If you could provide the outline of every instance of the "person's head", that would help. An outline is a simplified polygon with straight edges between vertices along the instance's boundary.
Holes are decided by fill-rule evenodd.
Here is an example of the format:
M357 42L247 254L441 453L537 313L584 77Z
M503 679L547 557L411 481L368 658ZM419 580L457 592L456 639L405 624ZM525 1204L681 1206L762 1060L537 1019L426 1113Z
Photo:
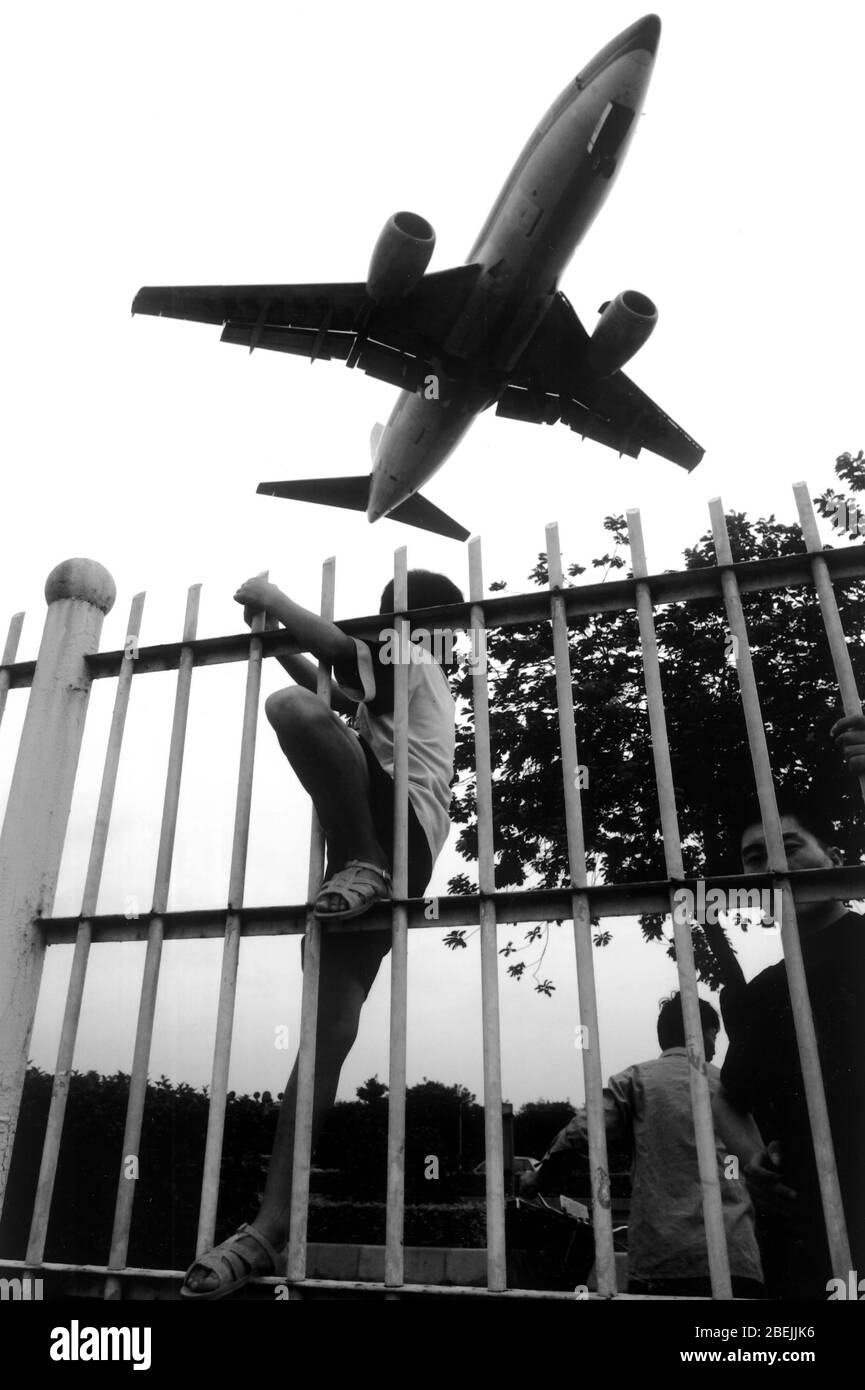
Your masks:
M828 868L843 863L843 857L833 842L834 834L832 822L823 810L805 799L778 798L778 808L787 861L790 869ZM739 820L738 829L739 847L743 870L748 873L766 872L768 868L768 852L758 803L751 803L744 808Z
M663 1002L658 1016L657 1029L658 1040L662 1051L678 1046L685 1046L685 1029L680 994L676 992ZM714 1055L717 1035L720 1030L720 1020L715 1008L702 998L699 1002L705 1057L708 1062Z
M455 583L446 576L438 573L422 569L411 569L407 575L407 596L409 609L420 609L464 602L464 596ZM394 613L394 580L390 579L382 592L379 613L385 614Z
M407 606L410 611L464 602L464 596L456 584L445 575L422 569L411 569L407 575ZM434 629L422 638L418 637L419 628L413 624L413 638L421 641L445 665L453 659L453 632L449 629ZM379 613L389 614L394 612L394 580L390 579L382 592Z
M833 793L829 787L818 785L801 791L782 787L776 797L786 859L790 870L826 869L844 864L844 855L835 843L836 833L832 815ZM742 868L746 874L768 873L769 859L758 799L751 795L741 803L735 815L728 820L730 838L738 850ZM845 914L846 908L840 900L826 898L797 905L796 917L799 925L814 931ZM733 865L719 861L713 873L729 873Z

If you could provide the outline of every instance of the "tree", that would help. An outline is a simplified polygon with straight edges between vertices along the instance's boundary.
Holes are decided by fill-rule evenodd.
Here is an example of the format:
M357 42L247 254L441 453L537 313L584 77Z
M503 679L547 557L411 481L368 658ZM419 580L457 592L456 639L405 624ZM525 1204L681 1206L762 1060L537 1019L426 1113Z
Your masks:
M437 1159L441 1178L454 1178L460 1169L470 1169L484 1156L483 1108L477 1104L475 1095L460 1084L448 1085L424 1077L422 1082L408 1088L406 1095L406 1178L408 1191L423 1193L428 1201L432 1194L444 1190L441 1182L436 1188L423 1178L428 1157L433 1154Z
M130 1265L154 1268L183 1268L195 1246L208 1111L208 1093L183 1083L174 1085L164 1076L147 1086L129 1257ZM72 1074L46 1249L47 1261L104 1264L109 1252L130 1078L121 1072L107 1077L92 1072ZM231 1233L256 1207L275 1130L276 1112L250 1096L228 1097L220 1186L218 1240ZM51 1092L51 1076L30 1066L26 1077L0 1232L0 1252L11 1259L24 1257Z
M356 1094L360 1101L373 1105L383 1100L388 1090L387 1084L380 1082L376 1074L356 1089Z
M516 1153L541 1159L556 1134L569 1122L574 1113L574 1107L567 1102L540 1099L522 1104L514 1118L514 1136Z
M636 614L628 611L579 617L569 631L580 761L590 772L582 798L589 874L602 882L666 878ZM738 807L753 794L753 779L736 673L723 604L715 598L667 605L654 611L686 875L697 876L739 866L734 828ZM561 886L569 883L553 662L549 623L490 631L488 644L497 886ZM841 713L822 619L810 586L742 595L775 781L786 793L818 802L834 823L837 842L852 863L863 858L859 790L829 746L828 730ZM478 857L470 671L465 671L457 688L468 712L458 723L455 769L461 779L454 796L451 818L462 827L456 848L469 861ZM803 552L800 527L737 513L727 519L735 559L752 561ZM837 537L858 535L853 494L865 492L865 454L837 458L835 473L848 494L830 488L815 502L823 516L853 518ZM863 675L865 583L858 581L836 591L857 679ZM700 977L715 987L738 970L719 928L712 949L704 931L695 929L694 948ZM625 570L625 518L611 515L604 522L613 550L591 562L598 571ZM533 927L521 948L508 941L501 953L506 956L538 946L542 959L533 963L536 990L549 994L554 986L540 974L547 928ZM711 532L683 552L687 570L716 564ZM639 919L646 940L662 940L664 916L650 913ZM529 578L540 587L547 584L546 557L541 555ZM466 875L457 875L449 884L452 892L476 891ZM517 980L530 967L521 959L508 966ZM465 931L445 938L450 947L465 945ZM585 572L585 567L572 563L566 571L572 580ZM597 931L596 944L607 944L611 930Z

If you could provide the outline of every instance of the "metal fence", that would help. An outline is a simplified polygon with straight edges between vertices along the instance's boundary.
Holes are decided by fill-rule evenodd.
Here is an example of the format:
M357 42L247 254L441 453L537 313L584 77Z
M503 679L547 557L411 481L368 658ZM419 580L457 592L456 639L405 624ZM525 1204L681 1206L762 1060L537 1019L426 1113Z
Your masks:
M13 617L0 669L0 719L9 689L31 687L0 843L0 1199L5 1190L46 946L75 942L26 1261L0 1260L5 1269L70 1273L85 1266L45 1264L44 1251L90 946L104 941L147 943L110 1250L105 1266L86 1268L100 1279L105 1298L120 1298L124 1276L158 1273L126 1268L136 1184L125 1176L140 1143L163 940L222 936L223 950L196 1253L214 1244L240 937L302 932L306 939L287 1282L296 1296L327 1282L307 1278L307 1228L318 983L321 931L392 929L386 1249L384 1283L356 1282L351 1288L409 1294L423 1290L405 1282L403 1247L408 930L480 924L486 1165L487 1295L507 1295L497 928L500 923L573 921L586 1100L598 1296L617 1294L591 929L591 918L671 911L688 1053L691 1094L713 1297L732 1297L692 942L693 918L674 909L675 890L696 885L685 878L653 613L659 605L721 595L738 650L737 672L769 857L768 875L706 877L707 886L772 886L783 895L781 932L834 1274L847 1276L850 1258L796 920L796 902L865 896L865 865L791 874L788 869L740 594L813 584L825 624L844 712L862 713L832 585L865 577L863 548L822 549L806 485L794 487L805 545L801 555L734 563L720 499L709 503L717 566L650 576L638 512L628 513L633 578L571 587L564 584L557 525L546 528L549 592L485 598L479 540L469 542L469 602L433 609L408 611L406 550L395 553L395 628L406 651L413 624L468 631L472 636L479 893L438 898L438 918L429 921L423 900L407 900L408 786L408 663L395 664L395 826L393 903L350 922L322 927L309 909L323 874L323 838L313 816L307 904L245 909L244 890L262 660L290 651L288 635L253 624L252 634L197 639L199 585L190 588L180 643L138 647L144 595L133 598L124 650L97 652L102 622L114 601L114 583L101 565L76 559L58 566L46 582L47 618L37 661L15 663L22 614ZM628 610L637 613L667 874L660 882L590 884L587 875L568 628L580 616ZM570 879L566 888L497 892L494 874L495 749L491 750L485 646L487 628L522 627L549 620L554 659ZM225 910L167 911L192 676L196 667L238 661L248 663L228 900ZM160 670L178 674L151 912L135 920L96 912L132 680ZM51 915L92 680L116 677L117 685L80 916L62 919ZM329 559L323 569L321 614L333 618L335 566ZM355 637L378 638L382 617L340 624ZM319 667L318 695L329 699L329 671Z

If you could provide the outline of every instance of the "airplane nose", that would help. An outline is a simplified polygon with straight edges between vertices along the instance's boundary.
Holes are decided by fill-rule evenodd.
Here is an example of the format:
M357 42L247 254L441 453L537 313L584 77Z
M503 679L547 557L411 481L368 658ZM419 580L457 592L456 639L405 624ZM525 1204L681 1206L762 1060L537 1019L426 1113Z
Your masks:
M581 88L586 86L616 61L632 53L642 53L648 55L649 61L653 64L660 37L661 25L660 18L654 14L648 14L624 30L606 45L577 76L577 85Z
M655 14L650 14L642 21L644 39L651 53L655 54L659 42L661 30L661 21L659 16Z
M637 23L640 30L641 46L653 54L658 50L658 44L661 39L661 16L654 14L648 14Z
M659 43L661 28L661 19L655 14L650 14L637 21L627 30L622 34L622 52L645 51L654 56Z

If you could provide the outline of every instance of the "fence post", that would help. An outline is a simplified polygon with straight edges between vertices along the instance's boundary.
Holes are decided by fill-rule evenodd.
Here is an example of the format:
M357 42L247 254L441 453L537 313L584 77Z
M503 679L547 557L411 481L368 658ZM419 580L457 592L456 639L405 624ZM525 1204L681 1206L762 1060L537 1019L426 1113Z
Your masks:
M45 950L37 919L51 914L70 809L90 689L90 678L85 657L97 651L104 616L112 607L117 593L109 571L95 561L78 558L64 561L50 573L44 588L48 609L0 838L0 1212L6 1185Z

